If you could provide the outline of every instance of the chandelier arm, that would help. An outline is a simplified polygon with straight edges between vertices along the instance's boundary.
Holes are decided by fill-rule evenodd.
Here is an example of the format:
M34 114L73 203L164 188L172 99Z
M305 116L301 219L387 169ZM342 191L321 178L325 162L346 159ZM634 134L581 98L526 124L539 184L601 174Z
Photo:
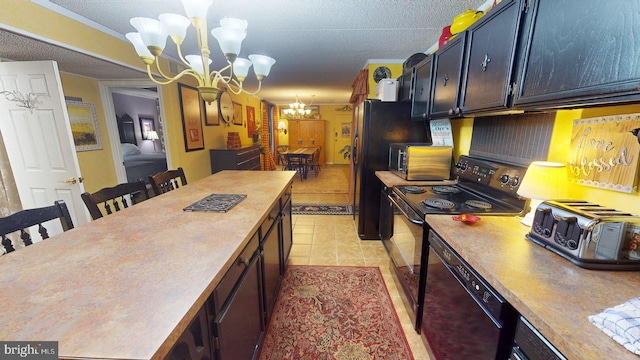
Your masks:
M239 84L236 80L232 80L236 83L234 85L238 88L237 92L233 90L233 88L228 84L227 88L233 93L237 95L241 94L239 93L244 93L248 95L255 95L260 91L261 87L261 81L259 81L258 87L254 92L250 92L243 88L242 84Z
M183 55L181 50L181 46L176 43L177 51L179 58L183 63L185 65L188 67L190 66L190 65L186 60Z
M147 65L147 73L150 80L157 84L162 85L166 85L170 84L179 79L185 75L189 74L194 75L194 72L190 69L183 70L183 71L174 77L170 78L165 75L159 70L161 75L167 81L157 80L152 74L150 69L150 65Z
M222 73L228 69L229 69L233 66L229 63L228 65L219 70L215 70L210 72L209 77L210 78L212 83L215 82L217 77L219 82L220 81L228 85L231 79L232 75L226 76L225 77Z

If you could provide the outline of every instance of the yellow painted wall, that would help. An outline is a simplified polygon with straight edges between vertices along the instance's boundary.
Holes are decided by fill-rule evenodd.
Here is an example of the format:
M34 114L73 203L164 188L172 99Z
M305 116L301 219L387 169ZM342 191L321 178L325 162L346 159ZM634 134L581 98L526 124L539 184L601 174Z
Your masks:
M640 105L630 105L579 109L575 110L561 110L557 112L547 160L559 162L568 163L573 120L578 119L621 114L640 113ZM640 193L636 192L631 194L585 186L577 184L571 184L569 193L569 197L573 199L584 200L594 203L607 206L640 215ZM468 154L471 139L473 123L473 119L452 120L452 128L456 149L456 159L461 154ZM631 154L637 157L640 154Z
M106 124L97 81L83 77L62 73L61 76L62 85L65 96L81 98L84 103L95 104L97 117L103 146L103 150L82 151L77 153L81 173L84 179L84 183L85 191L93 192L105 187L114 186L117 182L114 168L104 164L113 164L113 159L111 153L111 149L107 131Z

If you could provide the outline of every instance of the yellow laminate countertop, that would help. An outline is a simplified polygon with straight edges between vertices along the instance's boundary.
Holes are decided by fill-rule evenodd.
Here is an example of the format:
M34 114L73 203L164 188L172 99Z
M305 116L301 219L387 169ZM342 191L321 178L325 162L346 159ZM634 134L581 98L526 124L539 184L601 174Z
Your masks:
M510 303L568 358L577 360L626 359L638 360L638 356L627 350L589 322L587 316L598 314L606 308L612 307L639 296L640 272L589 270L578 266L525 238L529 230L517 217L481 216L482 220L471 226L452 220L450 215L426 215L426 222L460 255Z
M0 318L0 340L59 341L59 358L124 359L155 359L164 357L198 311L278 200L290 187L295 171L223 171L28 247L0 257L0 302L3 308ZM226 213L186 212L182 208L213 193L222 194L247 194L246 198Z

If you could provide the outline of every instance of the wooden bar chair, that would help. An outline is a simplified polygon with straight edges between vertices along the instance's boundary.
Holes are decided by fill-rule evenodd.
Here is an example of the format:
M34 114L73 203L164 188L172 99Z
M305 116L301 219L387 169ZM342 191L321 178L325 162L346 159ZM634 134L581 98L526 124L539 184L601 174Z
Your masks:
M45 223L58 219L62 228L63 232L74 228L70 214L65 202L62 200L54 201L54 205L43 207L24 210L15 213L6 217L0 219L0 227L1 243L5 253L9 253L15 251L15 242L18 236L7 236L13 233L20 231L19 237L25 247L33 244L32 234L26 230L33 226L38 226L38 232L42 240L49 238L49 231L55 229L55 223L46 224L49 229L45 227Z
M180 166L178 169L173 170L169 170L149 177L149 181L156 196L178 188L181 186L187 185L187 181L183 170Z
M138 181L134 182L119 184L113 187L105 188L93 193L84 192L81 196L93 220L102 218L104 214L97 205L102 204L107 216L120 210L148 199L149 195L145 182L140 178Z

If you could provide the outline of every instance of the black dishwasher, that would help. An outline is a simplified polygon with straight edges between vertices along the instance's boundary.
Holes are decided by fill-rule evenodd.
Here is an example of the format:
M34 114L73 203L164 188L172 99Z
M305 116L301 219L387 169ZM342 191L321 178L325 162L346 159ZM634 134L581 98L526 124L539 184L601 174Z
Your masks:
M545 338L539 333L532 324L523 317L520 316L516 330L512 352L509 360L568 360Z
M518 315L516 310L483 279L447 244L433 230L429 230L428 238L429 248L426 273L426 285L421 329L436 359L467 359L484 360L507 359L511 351L513 338Z

